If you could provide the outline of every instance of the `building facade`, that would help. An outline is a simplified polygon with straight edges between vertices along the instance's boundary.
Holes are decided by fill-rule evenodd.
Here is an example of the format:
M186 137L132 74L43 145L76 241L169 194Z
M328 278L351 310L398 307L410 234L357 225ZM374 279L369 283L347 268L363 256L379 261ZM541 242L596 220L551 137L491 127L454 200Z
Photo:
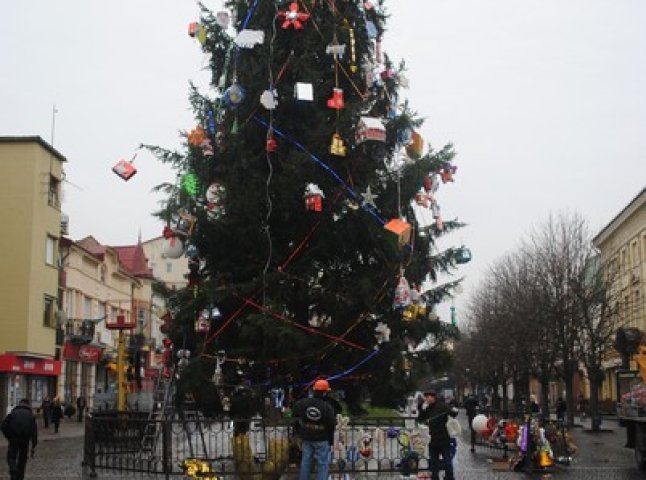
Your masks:
M594 237L593 244L600 250L601 264L606 266L618 280L612 283L616 289L617 309L619 316L618 327L636 327L646 333L646 296L646 187L605 227ZM616 381L616 374L621 365L619 355L615 354L610 356L604 364L605 376L601 394L602 399L617 400Z
M0 195L0 211L6 223L0 242L0 250L6 253L0 266L1 277L0 299L3 309L0 319L0 412L7 412L22 398L29 398L34 405L40 405L42 398L55 392L56 378L62 370L56 348L59 271L58 247L61 225L61 186L65 157L39 137L0 137L0 171L4 180Z
M84 396L91 408L97 405L95 399L99 398L102 406L106 398L113 398L116 392L116 363L118 331L107 328L111 324L116 323L119 316L135 320L135 328L124 331L131 372L136 365L139 376L145 376L145 369L150 363L151 304L152 298L152 273L148 267L141 243L131 246L112 247L103 245L90 236L76 242L66 238L61 241L61 257L64 270L64 290L62 306L64 322L63 366L58 387L58 395L68 403L73 403L78 396Z

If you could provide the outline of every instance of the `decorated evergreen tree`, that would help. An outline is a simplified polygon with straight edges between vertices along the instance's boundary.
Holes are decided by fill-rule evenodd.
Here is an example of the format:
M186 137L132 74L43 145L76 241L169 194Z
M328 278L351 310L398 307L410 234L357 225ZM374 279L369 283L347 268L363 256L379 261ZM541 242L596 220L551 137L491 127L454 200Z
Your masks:
M450 295L458 281L437 284L437 272L447 272L471 257L465 246L439 251L435 238L461 226L457 221L443 221L436 198L440 184L454 181L453 148L449 145L437 151L428 148L417 131L422 122L400 98L400 89L407 87L403 63L396 66L381 50L386 18L383 2L348 0L306 0L291 2L227 1L227 11L211 12L202 7L203 16L188 28L209 58L212 91L202 93L192 86L190 97L197 121L186 133L185 151L179 152L148 146L162 161L174 165L179 181L159 186L169 197L160 215L166 222L167 256L189 256L189 287L168 299L173 317L168 333L176 348L193 352L182 376L200 402L221 406L209 397L230 395L232 386L247 385L254 393L286 392L286 403L319 376L329 379L334 389L342 389L355 412L362 394L370 393L373 403L395 406L414 386L418 378L446 368L449 357L447 346L457 336L457 328L438 319L432 307ZM251 402L240 408L234 400L233 413L250 414Z

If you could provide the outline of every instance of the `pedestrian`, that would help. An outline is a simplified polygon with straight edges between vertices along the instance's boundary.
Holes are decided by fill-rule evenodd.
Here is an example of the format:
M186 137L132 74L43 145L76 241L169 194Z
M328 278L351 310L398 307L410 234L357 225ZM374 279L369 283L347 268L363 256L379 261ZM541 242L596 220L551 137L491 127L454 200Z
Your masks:
M43 425L46 430L49 426L51 414L51 407L52 403L49 395L46 395L42 400L40 409L43 417Z
M58 433L61 419L63 418L63 409L59 398L57 396L53 402L51 408L51 420L54 426L54 433Z
M29 444L31 441L31 454L33 458L38 441L36 420L29 403L29 399L22 399L16 407L5 418L2 423L1 429L8 442L7 459L11 480L24 480L25 469L29 451Z
M457 409L449 406L438 400L436 391L429 390L424 392L425 401L421 406L417 421L428 424L430 437L429 452L431 471L431 477L434 479L439 479L440 461L441 456L445 472L444 480L455 480L453 470L451 451L451 438L448 432L446 425L449 416L456 417L458 413Z
M562 397L559 397L557 404L556 410L557 418L558 422L561 424L565 421L565 417L567 412L567 405L565 401L564 401Z
M86 401L85 396L81 395L77 398L76 402L77 408L77 418L78 422L82 422L83 418L84 411L86 407Z
M536 400L535 394L531 394L533 395L530 395L530 412L532 415L539 414L540 412L540 407Z
M294 406L293 416L297 419L296 425L297 433L302 441L302 455L299 476L299 480L306 480L310 479L310 473L313 456L317 462L317 480L327 480L331 447L333 443L336 424L336 417L333 408L325 398L330 390L329 383L323 379L319 379L313 385L313 397L300 399Z
M465 400L463 404L466 411L470 433L470 440L471 446L470 451L473 452L475 451L476 433L472 425L473 420L477 414L478 408L478 401L474 394L470 394Z

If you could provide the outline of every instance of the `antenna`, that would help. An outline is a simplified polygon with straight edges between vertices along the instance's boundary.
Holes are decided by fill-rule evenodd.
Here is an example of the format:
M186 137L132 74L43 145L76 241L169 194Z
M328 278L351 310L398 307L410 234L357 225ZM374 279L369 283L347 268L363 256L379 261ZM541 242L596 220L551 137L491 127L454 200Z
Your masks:
M56 115L58 111L55 104L53 104L52 113L51 135L51 139L50 143L53 148L54 145L55 127L55 123Z

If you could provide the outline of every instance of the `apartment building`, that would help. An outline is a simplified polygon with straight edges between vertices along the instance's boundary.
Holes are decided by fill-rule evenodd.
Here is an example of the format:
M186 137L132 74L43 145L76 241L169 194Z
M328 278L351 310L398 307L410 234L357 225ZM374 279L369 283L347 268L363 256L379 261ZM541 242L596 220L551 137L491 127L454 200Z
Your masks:
M126 331L128 355L132 359L136 358L141 375L145 376L145 367L150 364L151 307L152 295L152 272L148 267L141 242L127 246L104 246L92 236L76 241L66 238L61 239L61 257L64 270L64 289L62 310L64 314L65 338L62 357L64 364L61 372L58 394L68 402L72 402L80 395L85 395L91 408L98 393L101 398L107 398L116 391L116 362L118 331L109 329L107 325L117 322L117 317L122 315L130 319L135 318L136 327Z
M646 187L605 227L594 238L593 243L600 251L601 263L617 274L617 281L613 282L617 290L619 320L618 327L636 327L646 332L646 219ZM616 399L616 374L621 365L621 361L618 355L612 355L606 361L604 365L606 376L602 389L601 398Z
M55 393L56 379L61 370L61 363L57 357L56 347L59 271L58 247L61 224L61 186L65 157L38 136L11 137L0 137L0 171L4 182L0 191L0 211L6 224L0 239L0 248L5 254L0 265L0 302L3 306L0 323L0 412L8 412L22 398L29 398L33 404L39 405L43 397Z

